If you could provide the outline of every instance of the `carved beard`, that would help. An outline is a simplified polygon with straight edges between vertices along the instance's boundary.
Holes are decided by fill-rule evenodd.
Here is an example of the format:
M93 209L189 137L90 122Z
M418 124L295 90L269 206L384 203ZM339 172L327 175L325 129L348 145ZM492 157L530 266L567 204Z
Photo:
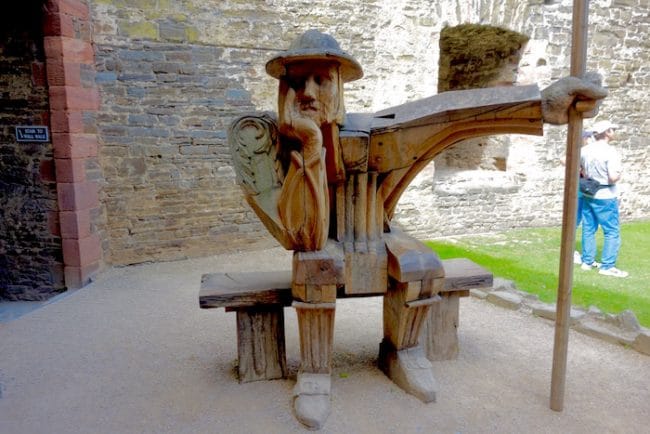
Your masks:
M321 65L321 67L329 70L327 74L329 83L326 85L319 85L318 91L315 95L311 93L311 98L304 95L304 81L302 88L296 87L295 99L288 98L288 94L291 86L289 77L280 78L279 87L278 107L280 126L282 130L291 123L291 119L285 119L285 104L292 104L293 108L291 111L295 115L312 120L318 127L322 127L328 124L339 123L343 122L344 115L343 100L342 101L343 90L342 81L338 69L338 65L334 66Z

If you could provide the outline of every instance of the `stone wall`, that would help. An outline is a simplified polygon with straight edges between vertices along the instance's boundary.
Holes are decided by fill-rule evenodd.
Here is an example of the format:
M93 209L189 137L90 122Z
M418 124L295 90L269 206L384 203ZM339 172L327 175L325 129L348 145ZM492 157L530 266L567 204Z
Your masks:
M484 232L519 227L561 224L566 128L546 126L544 138L509 136L499 141L500 146L506 146L508 153L506 172L475 170L447 170L445 159L456 160L464 158L463 152L475 152L461 146L442 155L435 162L441 162L438 173L422 173L403 197L397 215L398 221L419 237L433 237L454 234ZM647 156L650 122L642 107L650 102L648 83L650 76L650 43L645 36L648 32L650 4L646 1L591 1L587 69L600 72L611 94L601 108L599 119L608 118L622 126L617 133L616 142L623 159L625 170L621 210L622 220L647 218L650 211L650 185L644 181L648 176ZM532 37L520 66L519 82L524 83L538 82L544 87L553 79L569 74L571 2L530 2L527 19L516 29Z
M48 91L47 87L40 5L36 2L24 2L14 6L10 12L6 6L0 7L0 85L2 95L0 102L0 299L40 300L64 289L61 239L58 234L57 207L57 198L52 147L50 143L25 143L16 141L14 125L49 125Z
M237 116L250 110L275 110L277 82L264 73L264 62L302 31L314 27L335 35L343 47L357 58L365 70L365 78L346 86L346 104L349 112L369 112L436 93L437 80L438 39L442 26L470 22L504 25L532 37L522 62L520 81L547 84L568 72L571 2L493 0L429 2L410 0L336 0L321 3L296 0L235 1L185 0L90 0L101 108L96 121L101 145L100 161L104 175L101 198L106 210L104 254L108 261L117 264L174 259L275 244L246 205L235 181L226 142L226 127ZM426 170L403 198L396 218L411 231L423 236L485 231L520 226L558 224L562 199L564 128L547 127L545 137L510 137L505 141L505 161L494 171ZM649 58L647 35L650 5L644 0L592 1L589 68L601 72L612 93L602 112L622 124L619 143L628 172L624 219L648 217L648 187L645 161L650 123L641 109L648 104ZM449 158L463 160L463 154L456 149Z

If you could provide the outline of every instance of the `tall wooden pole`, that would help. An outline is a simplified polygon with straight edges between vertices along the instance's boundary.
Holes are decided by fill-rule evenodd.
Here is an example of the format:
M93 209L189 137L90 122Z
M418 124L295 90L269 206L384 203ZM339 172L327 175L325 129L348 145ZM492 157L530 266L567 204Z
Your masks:
M567 358L569 325L573 272L573 255L575 243L576 227L577 197L580 151L582 140L582 116L575 107L571 107L569 113L565 175L563 212L558 294L557 301L552 373L550 405L551 410L563 411ZM588 0L574 0L571 57L571 76L584 78L586 65L586 56L588 13Z

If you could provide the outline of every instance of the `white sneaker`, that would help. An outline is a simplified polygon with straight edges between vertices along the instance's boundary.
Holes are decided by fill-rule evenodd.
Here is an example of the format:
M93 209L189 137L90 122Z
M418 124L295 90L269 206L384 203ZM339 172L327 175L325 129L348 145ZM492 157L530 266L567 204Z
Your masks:
M589 271L596 267L595 266L594 263L590 264L582 263L581 266L581 270L585 271Z
M581 256L580 252L576 251L574 251L574 257L573 261L575 265L581 265L582 263Z
M630 274L627 272L613 267L606 269L601 269L599 270L599 274L609 276L623 278L627 277Z

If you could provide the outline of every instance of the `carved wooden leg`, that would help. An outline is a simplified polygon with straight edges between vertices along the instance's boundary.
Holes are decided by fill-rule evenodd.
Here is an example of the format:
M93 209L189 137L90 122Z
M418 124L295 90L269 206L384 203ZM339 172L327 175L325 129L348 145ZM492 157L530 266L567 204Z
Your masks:
M432 361L452 360L457 358L459 352L459 348L457 331L459 320L459 292L449 292L441 294L441 298L439 302L433 304L431 308L425 324L422 336L427 358Z
M394 283L384 297L384 339L380 345L379 360L379 368L400 387L425 402L435 401L437 385L433 376L432 366L418 342L419 335L431 305L438 299L437 295L420 298L422 283L418 282Z
M308 427L314 429L320 429L323 425L330 413L330 397L332 348L334 327L335 303L307 303L294 301L293 305L297 312L300 338L301 358L301 363L294 392L294 410L299 421Z
M284 378L286 374L286 362L283 305L246 308L237 309L237 320L238 361L239 382L246 382Z

